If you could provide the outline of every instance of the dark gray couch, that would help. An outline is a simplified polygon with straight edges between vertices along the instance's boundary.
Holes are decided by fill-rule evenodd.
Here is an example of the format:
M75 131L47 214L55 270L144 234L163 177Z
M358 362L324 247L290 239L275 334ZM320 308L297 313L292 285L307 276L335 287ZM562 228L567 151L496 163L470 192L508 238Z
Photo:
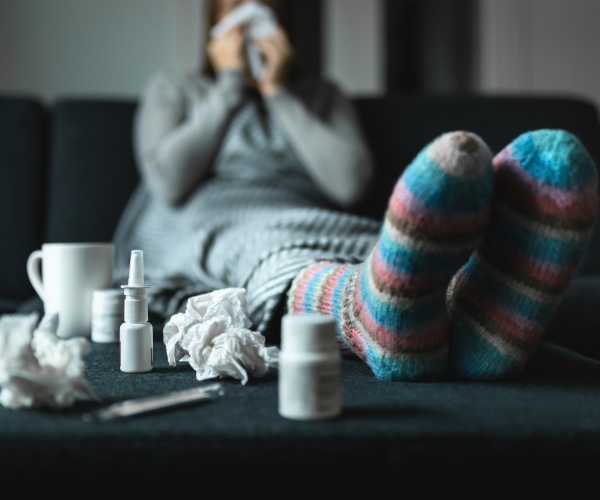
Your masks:
M277 414L277 372L243 386L236 380L224 380L226 395L217 401L117 422L94 424L82 422L81 412L117 401L196 386L195 372L188 366L169 367L161 334L161 318L155 318L155 369L147 374L123 374L119 369L118 345L93 344L86 362L86 376L103 403L80 403L66 411L0 409L0 479L7 490L10 484L36 494L66 491L81 484L80 494L106 493L171 495L299 498L319 492L355 498L393 495L403 498L550 498L598 498L600 490L596 477L600 461L600 303L600 231L598 227L580 273L523 374L518 379L492 383L446 381L434 383L393 383L377 381L363 363L348 359L343 362L344 412L336 420L307 423L288 421ZM131 125L136 102L127 99L65 98L47 106L30 96L0 95L0 314L40 310L41 304L27 280L26 257L43 242L108 241L137 178L131 147ZM459 129L475 131L497 152L521 132L536 128L564 128L578 135L600 166L600 125L596 108L587 101L568 96L436 97L400 95L354 99L378 166L379 180L371 197L357 212L380 219L397 176L424 144L442 132ZM268 342L278 342L276 331Z

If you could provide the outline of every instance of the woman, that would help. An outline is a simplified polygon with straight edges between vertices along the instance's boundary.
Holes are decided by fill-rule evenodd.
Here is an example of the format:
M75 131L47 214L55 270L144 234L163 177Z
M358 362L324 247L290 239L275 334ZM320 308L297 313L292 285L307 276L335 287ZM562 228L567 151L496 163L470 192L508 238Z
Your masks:
M424 147L393 187L383 223L344 212L364 197L373 178L373 164L350 102L335 84L324 80L292 78L293 48L283 26L253 42L264 63L259 77L252 72L246 56L250 24L232 27L206 44L207 66L199 73L162 72L151 80L142 97L135 124L134 144L142 182L128 205L115 236L117 279L126 280L131 249L143 248L151 310L166 318L183 308L188 297L226 287L245 287L249 317L270 342L283 312L323 312L336 317L340 344L345 353L361 357L381 380L429 380L449 375L478 379L496 379L517 374L533 351L554 309L577 270L596 216L596 169L579 140L564 131L540 130L518 137L494 158L481 137L464 131L443 134ZM218 0L208 3L209 29L239 8L256 2ZM282 21L284 1L258 2L261 9L269 6Z

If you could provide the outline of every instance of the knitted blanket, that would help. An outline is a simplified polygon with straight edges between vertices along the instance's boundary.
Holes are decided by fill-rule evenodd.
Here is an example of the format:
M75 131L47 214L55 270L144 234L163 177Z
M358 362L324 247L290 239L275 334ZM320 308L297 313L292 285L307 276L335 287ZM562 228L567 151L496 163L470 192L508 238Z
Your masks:
M257 100L251 98L236 114L229 127L213 166L213 175L197 188L183 205L172 206L152 196L142 182L135 190L125 209L115 233L115 282L127 283L130 251L137 248L144 250L145 280L149 285L149 310L165 318L184 309L188 297L227 287L245 287L249 317L255 329L265 333L273 327L291 281L301 269L314 262L327 259L343 262L361 262L376 242L382 222L338 211L332 207L312 182L279 127Z

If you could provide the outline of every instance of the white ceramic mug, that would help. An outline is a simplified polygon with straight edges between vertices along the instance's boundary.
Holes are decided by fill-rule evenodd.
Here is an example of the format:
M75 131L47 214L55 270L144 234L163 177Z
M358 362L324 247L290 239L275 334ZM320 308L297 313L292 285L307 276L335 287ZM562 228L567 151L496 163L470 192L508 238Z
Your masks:
M31 253L27 262L27 273L32 286L43 301L45 314L58 313L58 325L57 336L65 338L78 336L91 337L91 316L93 291L112 287L114 248L113 243L43 243L41 249Z

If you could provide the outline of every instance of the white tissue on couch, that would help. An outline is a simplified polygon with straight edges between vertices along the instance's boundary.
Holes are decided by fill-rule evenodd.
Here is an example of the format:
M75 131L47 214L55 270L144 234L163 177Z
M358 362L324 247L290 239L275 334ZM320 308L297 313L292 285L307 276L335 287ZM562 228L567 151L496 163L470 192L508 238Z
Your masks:
M0 317L0 404L11 409L48 407L55 409L70 407L77 400L98 400L85 379L85 366L82 358L91 350L90 342L84 337L61 339L56 334L58 323L58 314L45 315L36 327L39 317L37 313L30 314L6 314Z
M168 362L172 367L179 361L189 362L196 372L196 378L200 381L212 378L229 376L240 380L245 386L250 376L263 377L270 368L278 368L279 349L275 346L265 347L265 337L259 332L250 330L251 322L247 316L245 293L244 288L227 288L189 298L186 305L186 311L172 316L163 328L163 339L166 346Z

